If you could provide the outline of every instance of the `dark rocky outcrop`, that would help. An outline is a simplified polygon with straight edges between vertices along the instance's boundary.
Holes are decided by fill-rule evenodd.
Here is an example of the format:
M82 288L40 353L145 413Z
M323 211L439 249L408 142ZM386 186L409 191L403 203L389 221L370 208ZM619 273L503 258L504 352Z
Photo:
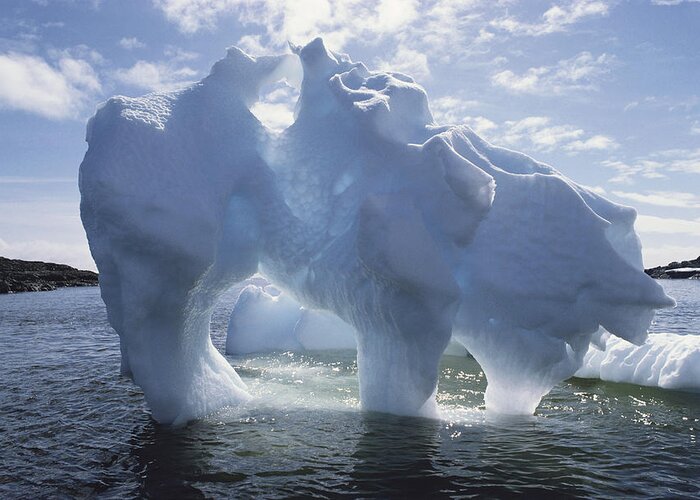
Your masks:
M0 294L33 291L47 291L62 287L91 286L98 285L98 275L94 272L76 269L66 265L33 261L27 261L11 259L0 257Z
M679 262L673 262L665 266L659 266L654 268L646 269L645 272L650 276L657 279L700 279L700 255L698 258L691 260Z

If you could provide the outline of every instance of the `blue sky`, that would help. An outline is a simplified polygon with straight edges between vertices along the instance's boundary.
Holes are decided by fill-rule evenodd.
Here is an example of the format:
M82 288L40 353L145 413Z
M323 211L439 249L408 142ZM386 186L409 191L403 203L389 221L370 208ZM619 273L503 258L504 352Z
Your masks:
M212 63L224 55L226 46L239 45L253 54L285 52L287 40L299 44L321 35L332 50L346 52L375 69L393 69L410 74L426 87L437 122L466 122L491 142L522 151L551 164L576 181L639 211L637 229L642 239L646 266L700 255L700 0L524 0L415 0L300 0L293 2L267 0L0 0L0 256L61 262L94 269L78 214L77 170L85 150L84 124L99 103L115 93L134 96L154 91L173 89L204 77ZM279 85L266 94L254 112L269 125L279 129L289 122L296 91Z

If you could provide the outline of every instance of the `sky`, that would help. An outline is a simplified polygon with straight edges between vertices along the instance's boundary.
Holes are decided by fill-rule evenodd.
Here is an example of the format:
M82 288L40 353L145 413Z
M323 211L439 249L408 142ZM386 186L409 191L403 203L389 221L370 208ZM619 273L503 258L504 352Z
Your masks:
M86 150L85 123L99 104L113 95L135 96L182 87L206 76L211 65L225 55L225 48L234 44L254 55L288 52L288 42L301 45L321 35L329 48L364 62L371 69L400 71L411 75L426 88L437 123L466 123L490 142L526 153L557 168L567 176L614 201L637 208L636 228L642 241L646 267L700 256L700 0L429 0L296 0L0 0L0 256L58 262L95 270L79 216L78 167ZM291 122L296 90L282 84L265 89L253 112L272 128L281 130Z

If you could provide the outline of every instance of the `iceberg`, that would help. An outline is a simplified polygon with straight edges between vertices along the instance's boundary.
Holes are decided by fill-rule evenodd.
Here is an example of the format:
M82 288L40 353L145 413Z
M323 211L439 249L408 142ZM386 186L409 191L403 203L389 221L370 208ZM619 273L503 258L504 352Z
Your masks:
M603 339L603 349L592 346L586 354L581 367L576 373L576 377L601 379L601 380L692 392L700 392L700 335L683 335L671 333L655 333L649 335L647 341L641 345L635 345L623 339L606 335Z
M633 229L635 210L612 203L523 154L493 146L463 125L435 124L425 90L409 76L396 72L377 72L325 47L319 38L302 47L292 46L292 55L253 57L234 47L214 65L208 77L186 89L136 98L113 97L101 106L87 125L88 149L80 168L81 216L100 275L101 291L110 323L121 338L122 371L141 387L156 421L180 424L249 398L245 385L209 338L209 320L219 297L231 286L259 273L294 302L252 289L233 321L233 329L259 331L262 338L302 344L318 342L319 325L300 326L296 335L278 336L290 323L323 321L300 310L324 311L342 321L355 337L362 409L408 415L435 416L439 359L453 337L479 361L487 377L486 408L503 413L533 413L543 394L578 370L591 340L601 327L630 342L642 344L656 309L674 305L657 283L643 273L639 241ZM265 86L281 80L301 82L294 123L279 134L269 129L249 111ZM231 351L258 348L231 338Z
M297 302L271 285L263 287L252 284L243 289L231 313L228 327L226 343L226 353L235 355L261 352L294 350L307 351L343 349L356 350L355 329L334 315L326 311L305 308Z
M279 351L304 351L357 350L356 333L352 327L330 312L321 310L307 309L269 283L267 285L249 284L243 289L236 302L230 316L227 332L226 349L227 354L235 355ZM468 355L466 349L453 339L442 354L463 357Z

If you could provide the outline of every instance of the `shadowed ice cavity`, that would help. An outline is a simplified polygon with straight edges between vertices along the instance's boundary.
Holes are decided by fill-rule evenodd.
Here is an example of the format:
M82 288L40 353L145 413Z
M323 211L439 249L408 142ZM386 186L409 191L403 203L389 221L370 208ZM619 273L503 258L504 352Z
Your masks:
M489 380L486 407L504 413L530 413L553 385L576 371L592 337L600 328L637 343L643 342L655 309L674 303L641 269L640 244L633 230L634 210L614 204L563 177L557 171L526 156L490 145L464 125L435 125L424 89L405 74L373 71L345 55L332 52L318 38L291 54L254 58L233 47L205 79L184 90L135 98L115 97L102 104L87 127L88 150L80 169L81 215L99 275L110 323L121 337L122 369L142 388L155 420L179 424L250 398L240 377L212 344L208 333L211 311L223 291L258 272L306 308L328 311L349 326L356 336L361 405L364 409L406 415L434 415L438 362L451 337L459 341L477 358ZM299 60L304 73L294 123L280 134L272 134L249 110L264 85L298 74Z

